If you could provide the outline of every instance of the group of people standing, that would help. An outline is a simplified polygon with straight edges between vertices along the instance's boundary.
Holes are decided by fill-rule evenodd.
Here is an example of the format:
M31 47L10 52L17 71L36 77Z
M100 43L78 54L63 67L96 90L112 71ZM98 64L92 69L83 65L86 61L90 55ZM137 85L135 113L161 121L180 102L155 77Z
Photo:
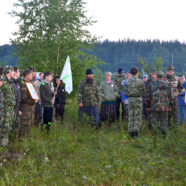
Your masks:
M184 79L180 80L185 76L176 77L174 74L174 66L168 66L166 74L161 71L156 72L154 69L151 73L151 78L148 78L148 75L143 75L142 79L138 78L139 74L139 68L134 67L125 75L123 68L118 68L118 73L112 82L112 72L105 72L105 80L99 87L93 77L93 72L90 68L86 70L86 77L80 82L78 90L78 96L79 112L78 110L79 119L82 120L88 116L90 123L96 124L96 128L101 128L101 122L106 122L110 126L113 122L120 120L120 107L122 110L122 121L128 120L128 130L129 134L132 138L138 136L142 122L142 115L146 119L150 130L153 135L157 134L160 128L163 135L165 137L168 127L174 124L182 123L186 121L185 114L186 114L185 89L186 84ZM98 107L100 107L100 112L98 108Z
M17 67L7 66L0 68L0 146L6 147L10 141L14 141L17 136L21 141L25 136L29 136L31 127L36 126L38 127L41 123L41 129L46 128L47 132L49 132L53 117L54 113L53 112L55 109L55 119L58 120L63 121L64 114L65 108L65 90L61 83L60 78L56 76L53 86L53 73L51 72L39 73L39 77L36 79L36 73L34 68L30 67L24 71L21 76L19 69ZM32 84L36 91L38 95L39 99L32 99L31 95L27 86L27 82L28 83Z
M143 75L142 79L138 78L139 74L139 69L135 66L125 75L123 68L118 68L118 73L112 82L112 72L105 72L105 79L99 87L93 77L93 72L90 68L86 70L86 77L80 82L77 95L79 107L78 114L80 121L88 118L89 122L98 129L102 122L106 122L109 126L116 121L120 121L120 114L122 121L128 120L128 132L131 137L138 137L142 121L142 114L148 122L150 131L153 135L157 134L160 128L162 133L165 136L169 126L179 123L180 124L186 122L186 83L183 75L176 77L174 74L174 66L169 66L165 75L162 71L157 72L152 70L150 79L147 75ZM0 68L0 146L7 146L10 141L14 140L17 135L20 140L29 135L31 127L41 125L41 128L49 132L53 120L53 116L62 123L64 118L65 104L65 90L61 83L60 77L56 77L53 84L53 72L40 73L37 79L35 69L30 67L23 72L20 79L20 70L16 67L7 66L4 68ZM26 83L31 83L34 87L38 95L38 100L32 98ZM119 112L122 108L122 113ZM98 108L100 106L100 112Z

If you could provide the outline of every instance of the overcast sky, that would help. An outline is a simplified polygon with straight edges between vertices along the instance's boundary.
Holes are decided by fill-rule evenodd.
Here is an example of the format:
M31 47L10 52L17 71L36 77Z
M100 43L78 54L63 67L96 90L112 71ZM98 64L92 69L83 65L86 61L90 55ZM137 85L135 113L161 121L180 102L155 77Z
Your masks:
M149 39L172 40L178 39L180 42L186 41L186 0L85 0L87 4L88 15L93 17L98 21L94 26L90 28L91 33L98 36L102 36L102 39L117 40L121 39L128 38L139 40ZM12 37L12 33L18 28L15 24L15 19L11 17L6 13L13 9L12 3L17 1L15 0L0 0L0 22L1 26L0 33L0 45L4 44L9 43L9 39Z

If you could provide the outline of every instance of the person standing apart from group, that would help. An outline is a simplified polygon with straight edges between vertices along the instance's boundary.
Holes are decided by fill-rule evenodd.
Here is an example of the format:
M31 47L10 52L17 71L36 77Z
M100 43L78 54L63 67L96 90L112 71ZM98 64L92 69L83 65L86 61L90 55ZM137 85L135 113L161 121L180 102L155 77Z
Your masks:
M139 69L137 67L133 67L130 71L132 75L132 76L126 83L125 87L125 91L124 95L129 98L128 99L129 105L128 103L129 115L128 129L129 135L133 138L138 136L141 125L142 119L142 96L146 95L146 91L144 81L138 78L139 73Z
M101 108L100 113L101 121L103 122L107 120L110 127L111 123L115 122L116 116L116 101L118 94L118 89L115 83L111 80L112 74L111 72L106 72L105 75L105 81L101 83L100 89L101 101Z

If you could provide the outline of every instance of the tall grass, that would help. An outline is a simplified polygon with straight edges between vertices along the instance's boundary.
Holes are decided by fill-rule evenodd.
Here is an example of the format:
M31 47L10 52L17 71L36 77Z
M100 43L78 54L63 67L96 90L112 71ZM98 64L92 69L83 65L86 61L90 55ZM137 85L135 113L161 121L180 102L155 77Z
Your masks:
M110 127L104 125L100 130L96 130L87 124L79 124L77 117L77 108L76 104L73 100L66 108L65 120L63 124L56 122L52 127L49 135L41 131L37 128L32 129L31 137L26 139L22 142L16 142L10 145L8 150L14 153L17 152L21 153L23 157L18 160L5 161L1 158L0 169L0 184L3 185L169 185L186 185L186 139L186 125L175 127L169 131L166 140L160 135L155 138L149 134L145 123L144 122L140 136L137 140L130 139L126 131L127 123L115 123ZM7 149L0 148L0 152L7 151Z

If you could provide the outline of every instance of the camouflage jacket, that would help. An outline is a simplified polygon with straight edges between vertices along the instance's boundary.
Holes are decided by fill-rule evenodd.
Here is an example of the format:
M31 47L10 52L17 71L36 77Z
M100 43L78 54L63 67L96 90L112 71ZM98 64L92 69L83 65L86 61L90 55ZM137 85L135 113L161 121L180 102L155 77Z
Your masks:
M126 83L125 86L125 90L124 95L127 97L141 97L146 95L146 90L145 85L143 81L143 80L140 79L136 77L132 76Z
M83 106L94 106L98 104L100 104L100 90L96 82L94 80L93 83L88 83L86 78L82 80L79 85L78 90L78 104L83 103Z
M125 79L126 81L126 76L124 75L122 76L116 75L114 81L116 85L118 88L118 94L121 95L122 95L123 87Z
M14 92L12 81L10 80L5 76L5 81L3 82L3 86L0 88L3 94L3 101L4 107L9 106L10 106L14 107L16 103Z
M118 89L115 83L114 82L108 83L105 81L103 82L102 83L100 87L101 96L101 100L102 102L107 101L116 101L118 94Z
M35 102L34 101L31 97L29 93L25 84L26 81L22 80L20 84L21 84L21 102L20 109L21 111L25 109L30 108L30 106L34 106Z
M182 87L178 85L178 82L179 78L175 76L170 77L166 76L164 80L167 84L171 87L174 98L178 98L177 97L182 90Z
M151 106L151 111L158 111L156 112L168 111L169 107L170 102L171 103L173 96L171 89L168 84L164 81L160 80L156 80L158 81L151 82L149 87L149 91L147 97L149 97L150 102Z

